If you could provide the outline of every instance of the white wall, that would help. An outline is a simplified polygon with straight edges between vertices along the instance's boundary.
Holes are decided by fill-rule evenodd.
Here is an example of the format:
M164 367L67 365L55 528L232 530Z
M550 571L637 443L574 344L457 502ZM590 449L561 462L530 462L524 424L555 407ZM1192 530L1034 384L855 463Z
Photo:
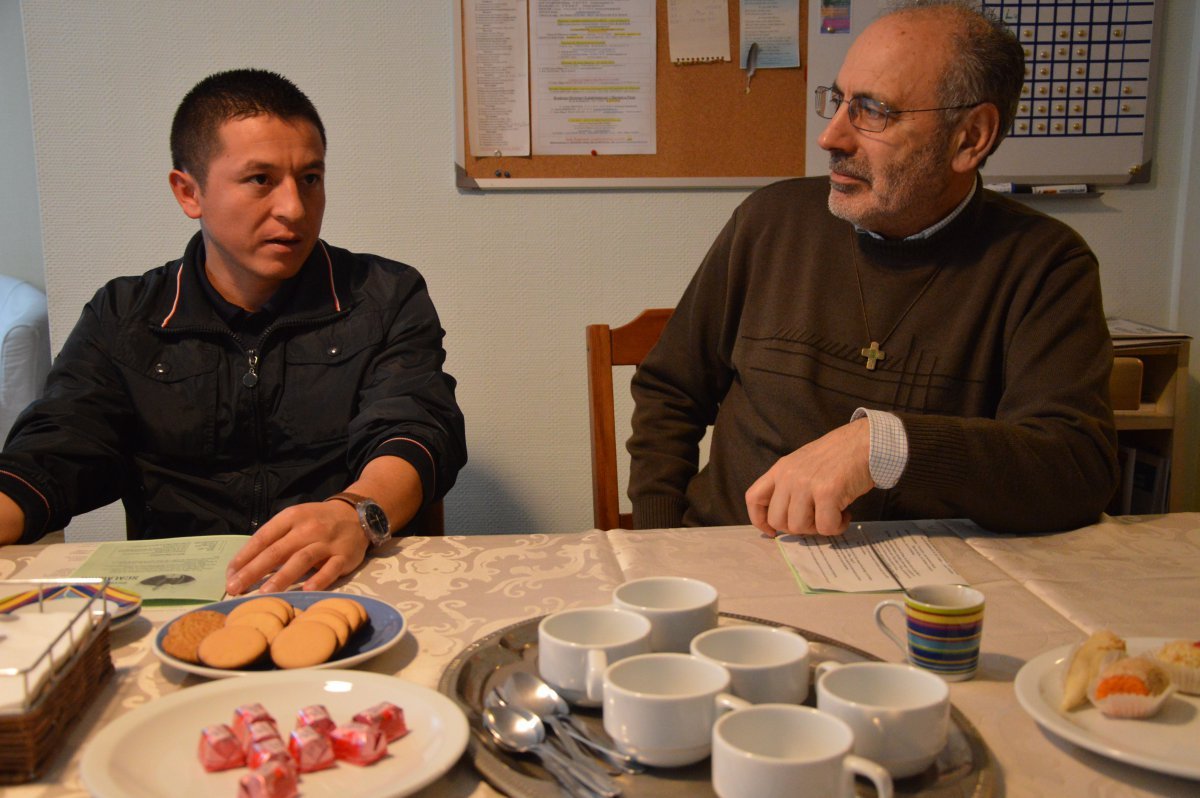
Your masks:
M0 0L0 177L0 256L0 273L23 280L43 290L45 286L37 198L37 187L26 62L19 0Z
M276 70L292 78L316 103L330 132L328 202L324 236L333 243L410 262L425 275L447 331L448 370L458 378L471 458L446 506L450 532L569 531L591 526L583 329L588 322L624 322L646 306L673 305L706 248L744 192L708 191L465 193L453 187L454 82L452 4L428 2L165 2L24 0L24 16L52 330L56 350L94 290L109 276L143 271L179 255L192 227L169 198L167 133L175 104L197 79L219 69L253 65ZM1168 3L1163 68L1192 80L1170 82L1173 102L1162 108L1152 183L1108 192L1100 199L1041 203L1078 228L1100 255L1108 312L1159 323L1175 322L1177 280L1200 273L1194 254L1180 255L1178 201L1196 194L1183 189L1181 168L1195 148L1195 3ZM1195 305L1178 308L1197 320ZM1185 89L1192 104L1177 101Z

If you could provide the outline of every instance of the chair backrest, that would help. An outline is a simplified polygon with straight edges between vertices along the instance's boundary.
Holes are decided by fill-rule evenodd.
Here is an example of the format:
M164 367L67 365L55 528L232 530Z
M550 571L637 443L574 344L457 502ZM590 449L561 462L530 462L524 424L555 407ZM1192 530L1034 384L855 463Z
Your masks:
M617 468L613 381L613 366L638 366L658 340L665 325L673 313L671 307L644 310L638 317L623 326L612 328L603 324L588 325L586 329L588 382L594 524L597 529L632 528L632 514L620 513Z

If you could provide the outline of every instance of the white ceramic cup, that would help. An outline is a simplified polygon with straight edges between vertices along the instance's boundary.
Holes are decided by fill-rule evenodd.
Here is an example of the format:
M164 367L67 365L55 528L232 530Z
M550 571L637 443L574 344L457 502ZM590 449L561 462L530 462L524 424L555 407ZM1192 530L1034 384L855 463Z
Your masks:
M856 773L873 782L878 798L892 798L893 782L884 768L852 753L853 732L844 721L809 707L787 704L764 704L730 712L717 720L712 733L712 780L715 793L722 798L852 798L855 794L853 780Z
M663 767L683 766L703 760L711 752L711 732L713 724L722 712L752 706L727 692L731 676L721 665L689 655L674 653L651 653L627 658L609 666L603 677L603 725L619 750L648 765Z
M717 626L718 614L718 594L714 587L702 581L685 577L664 576L635 579L619 585L613 592L613 601L615 606L641 614L649 620L652 626L651 647L653 651L687 653L691 639L700 633Z
M906 664L871 662L844 664L822 661L815 668L817 708L845 721L854 733L853 753L883 765L893 778L902 778L923 772L931 765L946 745L949 731L949 689L945 681L932 673Z
M588 690L589 679L599 681L608 665L626 657L650 651L650 624L643 616L613 607L594 607L567 610L549 614L538 625L538 667L541 677L553 687L569 702L583 706L598 706L601 698L599 689L589 699Z
M716 628L697 635L690 643L691 653L722 665L731 673L731 693L753 703L802 703L807 696L809 685L809 645L802 636L790 630L760 625L739 625Z

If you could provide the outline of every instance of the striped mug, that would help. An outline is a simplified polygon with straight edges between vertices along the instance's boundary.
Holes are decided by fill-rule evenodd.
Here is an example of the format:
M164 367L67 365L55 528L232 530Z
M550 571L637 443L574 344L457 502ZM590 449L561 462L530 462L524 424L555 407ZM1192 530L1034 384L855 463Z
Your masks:
M950 681L960 681L972 678L976 670L979 657L985 601L982 592L963 585L925 585L908 590L903 601L885 600L875 607L875 620L882 632L897 645L910 663L935 673ZM882 616L890 607L902 611L906 624L906 640L889 628Z

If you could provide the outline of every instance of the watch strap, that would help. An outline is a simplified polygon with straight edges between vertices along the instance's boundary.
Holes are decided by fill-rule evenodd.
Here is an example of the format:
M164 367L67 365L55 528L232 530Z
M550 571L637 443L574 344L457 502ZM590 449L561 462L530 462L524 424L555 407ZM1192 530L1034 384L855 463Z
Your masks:
M347 504L354 508L359 518L360 526L372 547L381 545L391 537L390 530L386 530L381 533L372 529L367 518L367 513L364 508L367 505L373 505L378 510L378 504L368 497L348 491L343 491L328 497L325 501L339 501Z

